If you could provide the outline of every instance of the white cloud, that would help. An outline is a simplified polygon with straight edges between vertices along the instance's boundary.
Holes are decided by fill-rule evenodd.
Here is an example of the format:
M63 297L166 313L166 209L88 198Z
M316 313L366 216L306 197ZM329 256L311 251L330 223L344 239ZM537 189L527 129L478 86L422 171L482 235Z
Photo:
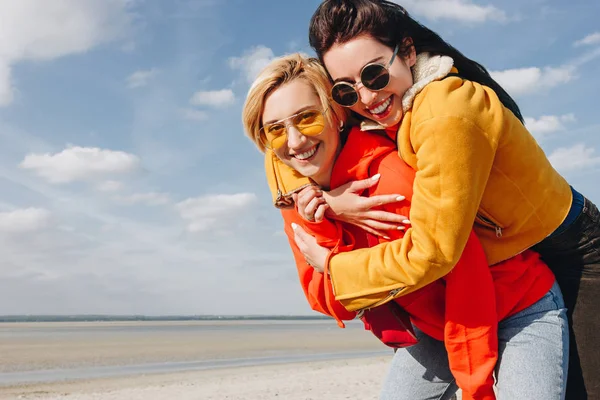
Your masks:
M405 7L408 12L434 21L444 19L470 23L482 23L490 20L497 21L506 21L507 17L505 12L491 5L478 5L469 0L403 0L398 3Z
M11 71L9 65L0 59L0 108L11 104L14 98L14 88L12 82L11 75Z
M591 34L590 34L583 38L575 42L574 41L574 46L577 47L581 46L590 45L600 44L600 32L596 32Z
M490 71L491 76L512 95L523 95L537 92L549 89L560 85L565 84L578 77L578 69L584 65L600 57L600 46L590 50L571 60L569 63L559 67L553 67L547 66L542 68L536 67L509 69L501 71Z
M0 1L0 16L2 16L2 32L0 36L0 106L5 106L13 102L14 92L11 81L11 68L18 62L32 60L49 60L70 54L82 53L100 44L111 41L123 35L128 29L131 23L131 17L128 13L129 0L108 0L100 2L93 0L72 0L52 1L21 0L17 1Z
M545 135L551 133L564 130L565 128L564 123L571 123L576 121L574 114L567 114L560 116L550 115L542 116L537 119L529 117L525 117L525 122L526 126L531 133L539 139Z
M41 208L25 208L23 209L18 209L8 212L0 212L0 231L9 232L19 232L17 233L36 231L44 228L48 225L50 218L50 213L48 210Z
M230 68L237 70L241 70L245 77L248 83L252 83L262 69L268 65L275 57L273 51L269 48L263 45L258 45L260 46L253 47L246 51L245 51L243 55L239 57L231 57L228 61Z
M238 216L256 202L257 198L255 194L251 193L240 193L230 195L226 194L208 195L194 198L190 198L177 204L176 207L182 219L186 220L188 224L187 229L191 232L199 232L225 226L234 218Z
M567 148L558 148L550 154L549 159L556 170L563 172L575 170L579 170L600 165L600 157L595 156L595 149L590 147L586 148L583 142Z
M208 119L209 115L206 111L199 110L188 108L185 109L181 110L181 114L184 119L186 119L196 121L202 121Z
M554 87L571 81L575 76L575 66L565 66L556 68L552 67L546 67L542 69L535 67L515 69L510 69L502 71L490 71L492 77L505 89L512 95L519 95L526 94Z
M42 154L29 153L19 165L21 168L31 170L39 176L53 183L66 183L74 181L85 181L100 178L106 175L129 173L140 168L140 160L137 156L125 152L97 148L76 146L67 148L59 153L53 154L48 153Z
M108 180L101 183L96 186L96 190L103 192L113 192L121 190L124 186L122 182L112 180Z
M146 193L138 193L125 196L115 196L114 200L122 204L126 205L130 205L143 204L153 206L167 204L170 200L170 196L166 193L152 192Z
M596 47L591 50L584 53L578 57L573 60L571 64L575 67L579 67L600 57L600 47Z
M190 234L185 228L195 220L180 218L173 204L192 196L178 182L190 174L170 169L182 156L182 149L195 154L200 170L213 152L189 135L194 129L178 120L180 107L196 109L186 102L195 90L207 88L225 88L230 86L208 86L207 81L187 84L196 71L209 69L206 56L223 44L209 36L220 25L220 21L210 21L199 29L201 52L192 54L183 46L169 63L171 85L155 85L159 79L151 81L148 96L136 96L132 109L122 110L131 117L108 123L128 133L126 140L132 147L114 146L114 140L124 139L109 135L101 139L106 144L74 143L130 152L141 157L146 168L149 162L166 167L143 177L143 181L130 185L126 177L108 172L83 185L53 185L37 176L38 169L15 169L27 154L56 156L65 147L57 147L52 132L43 132L40 137L29 134L22 125L11 129L7 121L0 121L0 179L5 192L10 195L1 206L0 212L31 205L51 209L52 217L46 229L28 232L23 235L0 234L0 314L60 314L79 313L158 314L312 313L298 285L297 274L285 236L272 237L273 230L281 229L280 215L267 203L222 211L218 222L209 231ZM168 187L178 191L167 205L149 208L143 205L116 208L111 197L152 190L165 191ZM117 59L129 64L143 56L139 48L132 54L123 55L119 48L128 38L101 53L112 66ZM87 65L97 55L93 48L88 54L68 57L52 63L52 70L70 69L73 57ZM259 187L262 181L253 171L247 171L232 181L222 180L216 183L225 194L240 183L235 180L257 179ZM20 64L9 64L14 67L13 82L17 101L27 94ZM159 65L136 62L116 78L125 90L127 75L137 68L148 68ZM186 20L175 18L164 33L177 36L187 25ZM146 8L147 2L132 0L140 18L152 17L155 7ZM105 184L108 179L126 183L121 192L103 193L95 191L97 187L117 189L120 185ZM9 119L17 125L32 112L25 107ZM71 99L58 96L56 105L68 112ZM150 33L162 21L151 18L142 28ZM220 2L202 0L196 15L205 20L204 4ZM97 112L90 122L102 125L107 116ZM221 236L221 222L234 235ZM199 185L212 183L204 176L196 177ZM206 115L198 110L188 115L197 119ZM216 304L213 300L216 292L226 300ZM176 2L172 10L185 6L190 2ZM61 113L53 115L53 121L60 125ZM99 7L111 0L93 0ZM266 300L268 296L281 299L274 304ZM240 308L239 298L250 299ZM168 47L156 50L169 53L169 43L163 44ZM45 68L43 63L35 62L36 69ZM40 5L60 2L41 0ZM0 22L0 36L4 34L4 25ZM36 28L23 23L24 30ZM230 72L236 75L242 76L241 70ZM94 131L107 131L99 125ZM167 77L162 68L159 78ZM91 79L90 84L95 87L98 83ZM225 289L221 282L229 282Z
M139 70L131 74L127 79L127 86L130 88L136 88L145 86L158 74L159 70L155 68L148 70Z
M235 95L231 89L221 89L223 90L207 91L201 91L195 92L192 96L190 100L190 104L197 106L203 106L222 107L230 105L234 103L235 99Z

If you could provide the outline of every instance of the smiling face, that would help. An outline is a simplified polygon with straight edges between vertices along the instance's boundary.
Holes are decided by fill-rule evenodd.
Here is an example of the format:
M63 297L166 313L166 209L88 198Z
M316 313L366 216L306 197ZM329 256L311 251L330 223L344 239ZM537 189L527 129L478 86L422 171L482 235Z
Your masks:
M317 110L325 112L320 100L313 87L305 79L296 79L274 90L265 100L262 121L262 126L281 121L286 126L287 138L281 147L273 149L274 153L284 163L297 171L304 176L311 178L322 187L329 187L331 172L341 144L339 132L336 126L331 125L328 118L325 118L324 128L318 136L308 136L301 134L293 122L296 118L286 119L305 110Z
M379 91L369 90L360 83L356 86L359 96L358 102L349 109L386 127L392 126L400 122L403 116L402 105L402 98L404 94L413 84L411 69L417 59L413 46L411 53L406 57L397 56L393 63L389 68L390 80L387 86ZM360 36L342 44L336 43L323 56L323 61L330 75L335 82L342 81L353 83L360 82L360 73L364 66L370 63L379 63L387 66L392 57L393 50L370 36Z

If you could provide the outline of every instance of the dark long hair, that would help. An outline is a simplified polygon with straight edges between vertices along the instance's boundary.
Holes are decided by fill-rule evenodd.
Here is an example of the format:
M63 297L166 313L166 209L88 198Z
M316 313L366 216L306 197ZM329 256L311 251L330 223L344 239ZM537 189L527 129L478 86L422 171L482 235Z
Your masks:
M309 32L309 41L322 63L324 54L336 43L345 43L361 35L369 35L383 44L391 48L400 43L399 55L406 56L410 53L413 44L417 54L428 52L434 55L444 55L452 58L460 76L465 79L479 83L492 89L506 108L510 109L523 123L523 118L519 108L516 103L511 97L490 75L488 71L480 64L468 58L434 32L413 19L404 8L397 4L384 0L325 0L318 8L311 18Z

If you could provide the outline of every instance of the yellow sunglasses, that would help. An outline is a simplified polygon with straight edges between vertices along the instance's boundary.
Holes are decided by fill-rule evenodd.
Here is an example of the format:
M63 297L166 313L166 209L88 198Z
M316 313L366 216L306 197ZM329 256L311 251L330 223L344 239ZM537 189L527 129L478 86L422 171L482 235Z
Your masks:
M303 135L308 136L317 136L323 132L325 125L325 117L324 112L314 109L308 109L278 121L264 125L261 129L261 137L266 148L273 149L278 149L284 146L287 142L288 125L291 124Z

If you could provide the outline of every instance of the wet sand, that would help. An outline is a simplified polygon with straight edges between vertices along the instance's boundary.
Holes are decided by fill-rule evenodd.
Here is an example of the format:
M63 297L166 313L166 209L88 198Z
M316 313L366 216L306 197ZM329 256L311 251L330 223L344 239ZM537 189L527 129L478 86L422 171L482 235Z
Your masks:
M0 389L0 399L93 400L163 400L167 399L188 400L254 400L273 399L302 400L339 399L362 400L377 399L382 380L386 372L389 360L386 356L368 359L341 360L230 369L125 378L117 378L69 383L61 383L33 385Z
M0 324L0 381L0 399L168 399L319 399L323 398L356 399L375 399L392 353L358 324L349 324L348 329L340 329L331 321L248 321L194 322L133 322ZM34 373L45 374L56 370L50 383L30 383L11 381L16 376L27 377ZM73 373L101 368L111 371L108 378L92 374L93 379L73 379ZM157 370L143 369L153 364L159 366ZM131 370L132 366L141 366L142 370Z
M94 366L168 362L249 357L262 357L271 355L353 351L386 350L381 344L358 324L349 324L347 329L340 329L331 321L272 321L230 321L224 322L202 321L185 322L123 322L0 324L0 372L26 371L30 370Z

